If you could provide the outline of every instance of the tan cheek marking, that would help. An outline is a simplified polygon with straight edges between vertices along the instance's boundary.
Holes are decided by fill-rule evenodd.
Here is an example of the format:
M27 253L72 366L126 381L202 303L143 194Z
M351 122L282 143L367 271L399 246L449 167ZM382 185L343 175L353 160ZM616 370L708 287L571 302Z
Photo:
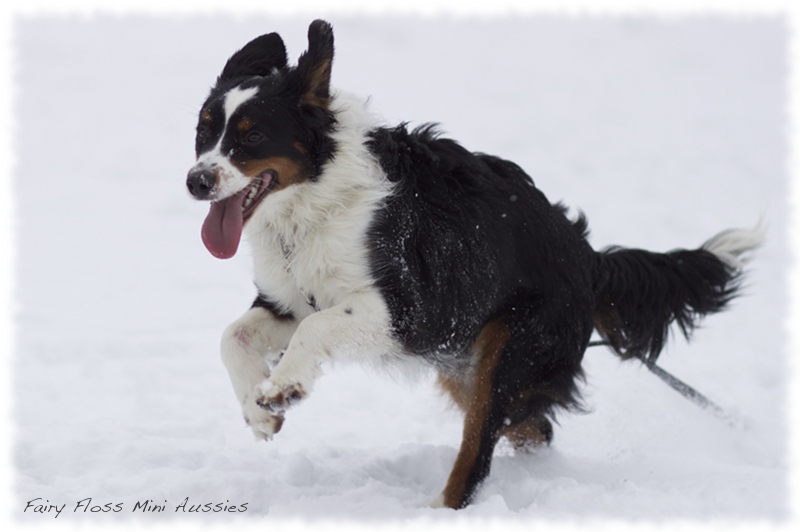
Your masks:
M261 159L248 161L244 163L233 163L246 177L253 178L268 170L273 170L277 173L278 179L278 184L274 190L281 190L295 184L302 183L308 179L308 174L301 165L290 159L283 157L270 157L272 158Z

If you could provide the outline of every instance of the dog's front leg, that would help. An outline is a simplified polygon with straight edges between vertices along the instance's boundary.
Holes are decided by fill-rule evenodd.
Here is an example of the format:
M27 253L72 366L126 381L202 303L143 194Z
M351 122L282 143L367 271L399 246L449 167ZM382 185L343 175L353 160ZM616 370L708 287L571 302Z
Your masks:
M383 299L375 292L352 296L343 303L308 316L300 323L283 356L269 378L261 384L261 396L257 398L258 404L266 411L276 415L282 414L287 408L305 398L309 393L320 373L320 365L324 360L337 361L352 359L376 358L395 351L395 344L391 334L391 326L389 314Z
M222 359L228 371L236 396L240 403L245 421L252 429L257 438L267 440L280 430L283 420L283 416L260 409L255 401L258 393L258 385L270 376L270 366L276 364L297 327L297 322L293 317L279 315L262 306L255 305L228 327L223 334L221 345Z

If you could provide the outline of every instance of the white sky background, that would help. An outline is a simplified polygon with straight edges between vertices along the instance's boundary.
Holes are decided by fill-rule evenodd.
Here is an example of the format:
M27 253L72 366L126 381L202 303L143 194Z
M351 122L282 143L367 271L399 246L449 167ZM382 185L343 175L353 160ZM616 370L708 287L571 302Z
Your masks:
M11 319L14 311L13 291L14 239L14 209L11 176L14 162L13 129L13 108L14 88L10 81L13 68L13 51L9 45L15 17L48 14L80 14L89 16L99 11L122 15L135 13L165 15L211 13L242 13L258 11L290 15L306 13L315 18L330 12L372 15L401 12L410 14L488 16L520 12L531 13L544 11L577 15L639 12L668 15L675 14L719 12L744 14L791 13L793 78L790 85L796 89L799 68L796 38L800 14L790 1L612 1L551 1L495 0L480 2L461 0L406 0L391 2L372 0L353 0L328 2L320 0L265 1L249 0L235 2L236 8L230 9L231 1L203 0L173 2L152 0L78 1L38 0L6 0L0 8L0 102L0 246L0 334L0 352L3 356L3 368L7 369L13 350ZM791 182L791 203L792 224L790 249L795 250L795 261L800 248L800 233L797 214L800 203L800 189L797 170L798 137L796 128L798 113L796 99L797 89L792 90ZM800 324L798 308L798 291L800 283L795 262L791 279L792 296L790 311L791 323ZM9 373L3 370L2 412L10 419L11 403ZM6 465L0 498L5 503L13 500L10 491L13 477L10 466ZM14 428L6 425L1 446L8 464ZM792 419L791 463L796 465L798 456L797 423ZM792 353L800 352L796 326L791 333ZM788 361L795 384L798 365L795 356ZM7 520L12 509L0 503L1 521ZM614 527L619 530L635 527L635 522ZM798 488L796 466L792 475L794 489ZM797 392L792 394L792 404L797 405Z

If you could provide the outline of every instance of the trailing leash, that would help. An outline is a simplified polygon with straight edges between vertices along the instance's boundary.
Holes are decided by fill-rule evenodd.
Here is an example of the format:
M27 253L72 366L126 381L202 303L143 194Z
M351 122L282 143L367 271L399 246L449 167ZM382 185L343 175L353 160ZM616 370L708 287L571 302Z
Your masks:
M682 381L653 362L655 361L647 361L643 356L639 356L638 359L653 373L668 385L690 401L720 419L732 426L737 427L743 426L743 422L737 417L729 413L692 387ZM605 346L610 347L611 343L604 341L593 341L588 343L588 347Z

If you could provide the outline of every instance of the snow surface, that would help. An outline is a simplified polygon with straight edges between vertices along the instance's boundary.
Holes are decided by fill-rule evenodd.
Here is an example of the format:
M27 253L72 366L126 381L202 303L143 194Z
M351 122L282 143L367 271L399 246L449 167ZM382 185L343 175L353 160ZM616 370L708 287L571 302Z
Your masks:
M44 524L56 516L23 511L30 500L65 506L58 523L226 523L233 514L174 512L180 503L248 505L236 522L270 530L275 523L351 520L361 525L475 523L496 517L511 525L559 526L569 522L778 524L788 519L786 296L787 152L787 29L783 18L706 16L686 18L541 16L495 19L331 18L337 36L334 85L371 97L371 109L388 120L434 121L469 148L511 158L528 171L551 200L561 200L588 215L595 248L615 244L659 250L698 246L723 228L752 226L763 213L769 225L768 239L752 264L745 295L727 313L709 318L690 346L677 336L660 359L664 367L743 420L744 427L729 426L683 399L637 363L621 363L601 347L586 352L585 403L592 413L561 415L552 447L525 456L499 445L491 473L472 506L458 513L425 507L443 486L460 443L461 417L438 392L429 373L410 378L349 367L329 368L310 398L290 412L283 430L268 444L256 442L243 422L218 352L221 330L247 308L254 294L247 246L228 262L208 254L198 236L208 205L190 200L183 183L193 160L193 129L198 108L228 55L262 32L280 31L294 62L304 46L308 18L73 18L37 16L15 22L16 151L19 163L14 175L17 211L16 349L13 367L15 432L13 517L17 522ZM89 497L92 505L122 504L120 513L73 512L77 502ZM146 500L166 506L165 512L140 515L133 505Z

